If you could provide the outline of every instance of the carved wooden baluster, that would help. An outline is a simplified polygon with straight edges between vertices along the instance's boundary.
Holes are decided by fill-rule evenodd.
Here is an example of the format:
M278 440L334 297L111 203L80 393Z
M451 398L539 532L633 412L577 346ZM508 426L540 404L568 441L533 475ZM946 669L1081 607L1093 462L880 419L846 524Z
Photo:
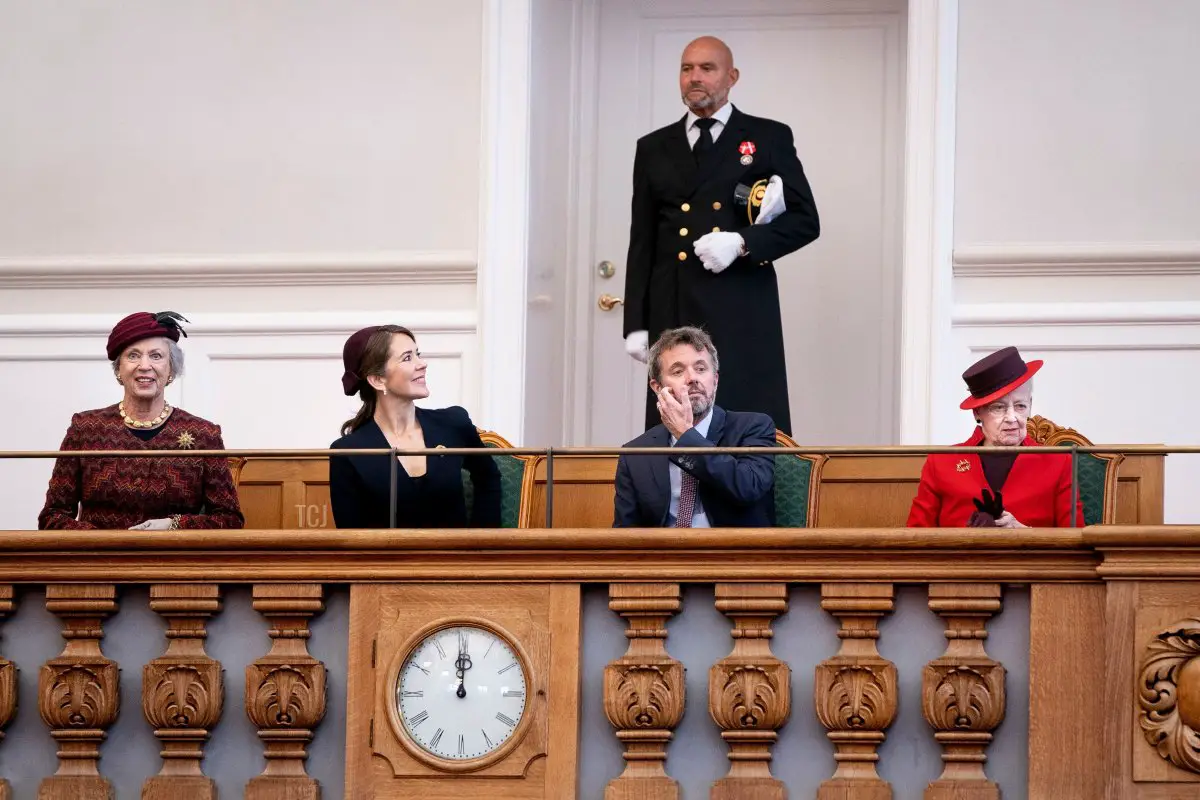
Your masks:
M822 608L839 618L841 647L837 655L820 663L816 668L814 695L817 717L828 730L827 736L835 744L837 768L832 778L822 783L818 791L818 800L891 800L891 786L877 775L875 764L878 760L877 748L885 739L885 730L896 717L898 699L897 672L894 664L880 656L876 647L878 618L894 609L892 584L822 584Z
M930 584L928 607L946 620L947 649L944 655L925 666L922 683L924 717L936 731L935 738L943 747L944 770L940 778L929 785L924 796L928 800L1000 800L999 787L984 774L985 750L992 738L992 732L1005 717L1005 668L985 653L986 621L1002 609L999 584Z
M146 780L142 791L142 800L173 800L178 797L193 800L216 800L217 794L214 782L204 775L201 767L204 743L221 716L223 701L223 671L220 663L205 653L206 621L222 608L217 584L171 584L150 586L150 607L168 620L166 653L143 666L142 711L163 745L161 773Z
M18 671L16 665L9 660L0 657L0 741L4 736L2 730L12 719L16 712L17 700ZM15 608L13 585L0 585L0 620L8 616ZM0 800L11 800L11 787L7 780L0 778Z
M604 677L604 702L606 714L624 748L625 772L606 786L605 800L678 800L678 784L665 773L666 747L684 712L685 698L684 670L682 664L668 654L665 647L667 619L679 610L681 604L679 584L612 584L610 588L610 608L629 621L626 635L630 641L626 654L606 667Z
M786 584L716 584L716 608L733 619L734 651L711 668L709 679L709 711L730 747L729 758L732 763L728 775L714 783L710 795L711 800L785 800L787 792L783 783L771 775L769 764L772 757L770 749L777 739L777 731L790 716L790 667L770 652L771 620L788 609Z
M244 795L247 800L319 800L320 784L305 772L306 744L313 739L313 730L324 716L326 705L326 666L308 653L309 619L323 610L323 587L318 584L263 584L252 587L253 607L270 620L271 650L246 668L245 704L248 717L259 729L258 735L265 745L266 767L263 774L250 780Z
M99 774L100 745L106 737L105 729L117 719L119 707L119 669L117 663L103 655L100 644L103 620L118 609L115 585L49 585L46 589L46 608L63 620L65 645L62 654L46 662L39 673L39 707L40 715L58 744L59 765L56 774L42 780L37 793L40 800L108 800L114 795L111 783Z

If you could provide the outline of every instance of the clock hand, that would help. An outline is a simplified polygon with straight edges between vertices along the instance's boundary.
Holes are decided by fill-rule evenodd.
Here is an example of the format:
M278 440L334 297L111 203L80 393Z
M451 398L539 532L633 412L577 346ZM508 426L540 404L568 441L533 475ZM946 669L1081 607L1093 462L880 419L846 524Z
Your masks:
M462 698L466 697L465 683L464 685L466 671L472 667L472 661L467 651L465 641L460 640L460 651L455 663L456 671L456 676L459 682L456 692L457 697Z

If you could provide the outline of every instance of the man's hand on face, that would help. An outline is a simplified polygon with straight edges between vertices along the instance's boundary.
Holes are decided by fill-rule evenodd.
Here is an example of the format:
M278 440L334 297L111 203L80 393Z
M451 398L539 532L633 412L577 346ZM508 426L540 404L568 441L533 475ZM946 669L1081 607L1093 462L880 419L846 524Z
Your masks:
M690 399L684 389L682 401L676 398L669 387L659 387L657 407L664 425L675 439L680 438L685 432L693 427L693 417Z

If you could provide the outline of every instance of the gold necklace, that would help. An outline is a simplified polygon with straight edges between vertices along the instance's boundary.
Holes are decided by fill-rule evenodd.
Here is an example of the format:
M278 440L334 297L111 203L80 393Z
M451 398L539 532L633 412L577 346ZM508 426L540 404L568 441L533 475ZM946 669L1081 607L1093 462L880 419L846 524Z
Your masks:
M118 408L125 425L132 428L145 429L155 428L164 423L173 410L169 404L164 403L164 408L155 419L148 421L142 421L134 419L127 415L125 411L123 401L121 401Z

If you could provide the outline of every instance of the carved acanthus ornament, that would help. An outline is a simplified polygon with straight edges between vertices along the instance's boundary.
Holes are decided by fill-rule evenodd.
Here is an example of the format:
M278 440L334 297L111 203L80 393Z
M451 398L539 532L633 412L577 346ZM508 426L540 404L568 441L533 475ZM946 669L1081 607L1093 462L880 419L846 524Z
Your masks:
M1005 669L985 652L986 621L1002 609L999 584L930 584L929 591L929 608L945 619L947 648L943 655L925 666L922 681L922 703L925 719L935 730L935 738L943 748L943 773L925 792L925 800L953 800L968 796L973 800L1000 800L999 787L985 775L986 748L992 739L992 731L1003 721L1005 712Z
M660 800L678 799L678 785L665 772L666 747L684 712L684 670L681 663L669 656L665 647L667 619L679 610L681 604L679 584L611 584L609 607L627 620L629 644L626 654L608 665L604 674L604 702L606 714L624 748L625 771L606 786L605 800L637 800L650 797Z
M832 778L822 783L817 800L851 797L878 800L891 799L891 786L877 775L875 764L878 760L877 748L885 740L885 730L896 717L898 696L896 666L879 655L876 644L879 637L878 619L894 608L892 584L822 584L822 608L839 618L841 647L839 653L817 665L814 686L816 713L836 749L837 768Z
M106 730L117 718L119 707L119 671L117 663L103 655L100 644L103 620L117 610L115 585L47 585L45 607L63 621L64 650L60 655L47 661L39 672L39 713L58 745L59 766L56 773L39 783L38 800L109 800L112 792L111 783L99 773L100 744L106 739Z
M253 607L270 620L271 650L246 668L245 705L248 717L259 729L259 738L264 742L267 765L263 774L252 779L247 787L245 800L270 800L285 796L290 800L320 800L320 786L305 772L306 746L326 711L326 666L308 653L309 619L324 609L322 586L315 584L263 584L253 586Z
M174 584L150 586L150 607L167 620L167 648L164 655L146 664L143 670L142 703L144 715L162 744L163 764L159 774L148 779L143 787L142 800L167 800L182 796L194 800L216 800L216 784L202 772L203 748L211 730L220 719L223 705L223 671L220 663L206 654L204 647L207 620L221 609L219 587L214 584Z
M1200 774L1200 618L1187 618L1159 632L1147 647L1141 665L1138 681L1139 724L1148 742L1162 758L1179 768Z
M777 732L790 716L790 667L771 653L772 619L788 610L787 584L716 584L716 607L733 620L733 651L711 668L709 676L709 711L729 746L730 771L713 785L710 800L731 800L752 796L758 800L785 800L787 788L770 773L771 747L777 739Z

